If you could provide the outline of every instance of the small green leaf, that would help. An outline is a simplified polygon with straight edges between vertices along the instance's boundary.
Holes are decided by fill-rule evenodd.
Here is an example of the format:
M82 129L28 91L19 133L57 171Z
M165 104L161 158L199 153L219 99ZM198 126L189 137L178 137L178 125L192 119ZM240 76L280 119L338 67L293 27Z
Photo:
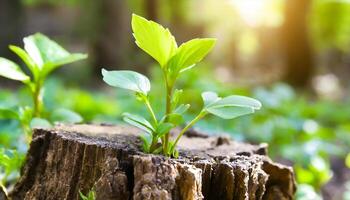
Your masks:
M183 123L184 120L182 115L177 113L172 113L168 115L167 116L168 122L172 123L175 127L176 126L180 124Z
M17 111L16 108L8 108L0 107L0 119L19 119L19 116Z
M132 125L145 131L148 133L153 134L155 130L154 129L151 123L149 122L144 118L142 116L130 114L131 113L124 113L123 116L123 120L131 125Z
M78 123L83 121L83 118L77 113L73 111L67 109L61 108L58 109L53 111L51 118L53 122L57 122L74 123Z
M172 101L171 99L171 104L172 110L175 109L179 102L183 93L183 90L180 90L176 89L173 94Z
M140 137L143 142L142 147L143 151L147 153L151 152L150 151L151 140L152 140L151 136L147 135L141 135Z
M204 102L204 109L205 111L225 119L231 119L244 115L252 113L256 110L261 108L261 103L255 99L243 96L233 95L223 98L218 97L216 93L212 92L205 92L201 94Z
M167 67L169 71L172 75L176 77L178 73L182 72L191 68L197 63L201 61L210 51L213 47L215 45L216 39L208 38L204 38L200 39L194 39L187 42L183 44L177 49L176 53L169 61L167 65Z
M169 132L174 126L172 123L164 122L166 123L160 123L157 128L156 130L157 136L158 137L160 138L161 137Z
M32 73L34 77L39 78L39 71L38 67L25 50L19 47L14 45L10 45L9 48L21 58L30 70Z
M15 150L11 150L3 148L0 148L0 168L2 175L1 173L0 181L1 181L0 185L2 184L6 185L7 181L6 179L10 174L15 175L16 178L19 174L19 170L24 160L25 155Z
M22 82L26 83L30 81L30 77L25 74L17 64L7 59L3 58L0 57L0 76L1 76L14 80L22 81Z
M19 118L22 124L30 124L31 121L33 116L33 109L31 107L27 106L23 107L18 108Z
M219 100L220 99L216 93L215 92L207 91L208 92L203 92L202 95L202 97L204 104L205 107Z
M96 195L95 193L96 193L94 188L92 188L88 193L86 197L81 191L79 191L79 195L81 199L82 200L94 200L96 199Z
M347 157L346 155L345 163L348 168L350 168L350 153L348 153Z
M33 128L51 128L52 126L50 122L45 119L41 118L33 118L30 123L30 127Z
M177 49L177 45L174 37L169 30L165 28L156 22L150 21L133 13L132 18L132 28L134 37L138 46L147 53L151 56L159 63L161 67L164 67L168 61L173 55Z
M104 69L102 69L103 80L109 85L112 86L130 90L147 95L147 94L150 90L150 82L147 77L139 73L132 71L123 70L117 71L108 71Z
M181 115L185 113L189 108L191 106L188 104L182 104L176 108L173 112Z
M59 66L77 61L83 59L87 58L87 54L71 54L58 44L54 41L50 39L46 36L40 33L36 33L36 34L23 38L24 44L24 48L28 54L37 66L43 75L43 77Z

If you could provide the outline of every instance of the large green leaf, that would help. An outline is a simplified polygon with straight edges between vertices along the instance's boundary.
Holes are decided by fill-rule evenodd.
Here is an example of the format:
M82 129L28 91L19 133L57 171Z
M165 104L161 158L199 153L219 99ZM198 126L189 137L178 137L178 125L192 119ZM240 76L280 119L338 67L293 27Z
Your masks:
M201 94L204 102L204 110L207 112L225 119L231 119L244 115L252 113L256 110L261 108L261 104L259 101L252 98L247 97L243 96L233 95L223 98L218 97L216 93L212 92L205 92Z
M113 71L108 71L104 69L102 69L103 80L109 85L112 86L130 90L147 95L147 94L150 90L150 82L147 77L139 73L132 71L125 70Z
M174 37L169 30L165 28L156 22L150 21L140 16L133 14L132 17L132 28L134 37L138 46L147 53L151 56L163 67L165 66L168 61L174 54L176 49L177 49L177 45Z
M21 81L27 83L30 79L30 77L25 74L17 64L7 59L3 58L0 57L0 76L2 76L11 79Z
M130 114L131 113L124 113L123 116L123 120L131 125L132 125L145 131L148 133L153 134L155 131L151 123L149 122L144 118L142 116Z
M45 75L52 71L57 67L62 65L74 62L78 60L84 59L88 56L85 54L71 54L59 45L54 41L50 39L46 36L40 33L36 33L36 34L23 38L24 43L24 47L26 51L31 58L39 69Z
M216 41L216 39L210 38L204 38L202 39L194 39L187 42L183 44L176 50L176 54L170 59L167 65L168 70L175 76L179 73L191 68L197 63L201 61L210 51L214 46Z

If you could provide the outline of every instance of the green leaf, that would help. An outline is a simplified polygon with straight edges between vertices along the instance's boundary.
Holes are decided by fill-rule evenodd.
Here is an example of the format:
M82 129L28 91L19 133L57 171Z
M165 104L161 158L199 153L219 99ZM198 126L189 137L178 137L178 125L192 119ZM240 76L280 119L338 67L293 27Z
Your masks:
M11 50L19 56L24 62L30 70L32 73L34 77L38 78L39 76L39 71L38 67L35 63L27 53L25 50L17 46L13 45L9 45L10 50Z
M130 90L147 95L147 94L150 90L150 82L147 77L139 73L132 71L123 70L115 71L108 71L104 69L102 69L103 80L109 85L112 86Z
M218 97L216 93L212 92L205 92L201 94L204 102L204 109L205 111L225 119L231 119L244 115L252 113L256 110L261 108L261 103L255 99L243 96L233 95L223 98Z
M31 107L27 106L23 107L20 107L18 110L19 116L19 120L20 120L22 124L30 124L31 121L33 116L33 109Z
M67 109L61 108L60 109L54 110L52 114L51 118L53 122L57 122L74 123L78 123L83 121L83 118L77 113L73 111Z
M189 108L191 106L188 104L182 104L176 108L173 112L181 115L185 113Z
M96 194L94 193L96 193L94 188L92 189L88 192L87 196L86 196L80 191L79 190L79 195L81 199L82 200L95 200L96 198Z
M346 155L345 163L348 168L350 168L350 153L348 153L347 157Z
M257 100L249 97L236 95L230 95L230 96L220 99L213 103L208 105L210 107L224 107L231 106L246 107L250 107L254 109L260 109L261 107L261 103Z
M169 132L174 126L172 123L164 122L166 123L160 123L157 127L156 131L157 135L157 137L161 137Z
M17 111L16 108L8 108L0 107L0 119L19 119L19 116Z
M254 109L247 107L221 107L215 108L207 108L206 111L212 114L222 118L225 119L232 119L241 116L249 114L254 113Z
M214 46L216 41L216 39L208 38L205 38L201 39L194 39L187 42L183 44L177 49L176 53L169 61L167 65L167 67L169 71L172 75L176 77L178 73L182 72L191 68L197 63L201 61L211 50Z
M202 95L202 97L204 104L205 107L219 100L220 99L216 93L215 92L207 91L208 92L203 92Z
M24 160L25 155L15 150L11 150L3 148L0 148L0 170L4 170L0 172L3 172L0 182L1 182L4 184L6 184L8 180L5 179L11 174L16 174L17 177L19 174L20 169Z
M171 104L172 110L175 109L175 108L178 104L183 93L183 90L180 90L176 89L173 94L172 101L171 99Z
M23 81L21 82L27 83L30 81L30 77L25 74L17 64L7 59L3 58L0 57L0 76L1 76L14 80Z
M155 131L151 123L149 122L144 118L142 116L130 114L131 113L124 113L123 116L123 120L131 125L132 125L145 131L148 133L153 134Z
M184 122L183 116L180 114L176 113L172 113L168 115L168 122L172 123L175 127L176 126Z
M50 122L45 119L41 118L33 118L30 123L30 127L33 128L51 128L52 126Z
M174 54L176 49L177 49L177 45L174 37L169 30L165 28L156 22L150 21L133 13L132 18L132 28L134 37L138 46L147 53L151 56L159 63L161 67L164 67L168 61Z
M41 72L46 75L59 66L77 61L83 59L87 58L87 54L71 54L58 44L54 41L50 39L46 36L40 33L36 33L36 34L23 38L24 44L24 48L34 62L38 67Z
M147 153L151 152L150 151L151 141L152 140L151 136L147 135L141 135L140 137L143 142L142 147L143 151Z

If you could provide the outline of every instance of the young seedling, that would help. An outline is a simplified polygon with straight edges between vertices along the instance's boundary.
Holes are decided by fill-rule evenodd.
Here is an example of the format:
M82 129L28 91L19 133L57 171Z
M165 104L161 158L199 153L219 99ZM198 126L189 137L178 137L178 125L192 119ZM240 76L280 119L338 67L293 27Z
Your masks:
M102 69L103 79L108 85L134 91L138 100L144 103L151 117L151 122L141 116L125 113L124 120L128 123L139 128L148 133L148 136L143 136L143 151L150 153L161 153L166 156L172 156L177 157L176 145L185 132L198 121L208 114L212 114L225 119L232 119L244 115L252 113L261 107L261 103L254 99L248 97L233 95L222 98L213 92L206 92L202 93L202 97L204 105L199 114L182 129L175 139L171 140L169 131L183 123L183 115L191 105L179 104L183 90L174 89L177 78L183 73L192 68L206 56L211 50L215 44L216 39L208 38L199 38L188 41L178 46L174 37L169 30L157 23L146 19L137 15L133 14L131 23L134 37L138 46L157 61L162 70L165 82L166 94L165 98L166 102L165 113L162 118L158 118L154 112L150 103L149 97L149 93L151 86L149 79L143 75L136 72L124 70L118 71L109 71Z
M14 80L19 81L26 85L30 90L33 102L33 108L31 107L18 108L17 111L1 108L0 109L0 115L4 115L10 118L18 119L21 123L25 132L29 134L31 133L30 124L39 124L42 126L47 126L51 124L42 118L44 113L43 96L43 87L45 79L52 71L61 66L70 63L86 58L87 54L80 54L76 53L72 54L68 52L58 44L41 33L37 33L29 36L23 39L24 45L24 49L14 45L9 46L10 50L17 54L23 61L25 63L31 74L30 76L23 72L19 65L5 58L0 57L0 76L2 76ZM62 114L62 112L66 112L64 114L75 115L72 113L67 113L67 110L61 111L57 114Z
M79 195L81 200L95 200L96 198L96 193L94 188L93 188L87 193L89 194L85 195L80 191L79 190Z

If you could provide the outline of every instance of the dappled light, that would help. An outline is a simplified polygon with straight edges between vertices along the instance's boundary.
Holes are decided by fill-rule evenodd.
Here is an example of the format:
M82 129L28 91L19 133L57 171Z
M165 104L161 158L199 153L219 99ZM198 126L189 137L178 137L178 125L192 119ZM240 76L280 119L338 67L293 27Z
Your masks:
M137 0L86 0L5 0L0 3L0 198L25 199L39 199L44 196L48 199L112 199L116 196L125 199L234 199L247 196L251 199L350 200L350 0L342 0Z

